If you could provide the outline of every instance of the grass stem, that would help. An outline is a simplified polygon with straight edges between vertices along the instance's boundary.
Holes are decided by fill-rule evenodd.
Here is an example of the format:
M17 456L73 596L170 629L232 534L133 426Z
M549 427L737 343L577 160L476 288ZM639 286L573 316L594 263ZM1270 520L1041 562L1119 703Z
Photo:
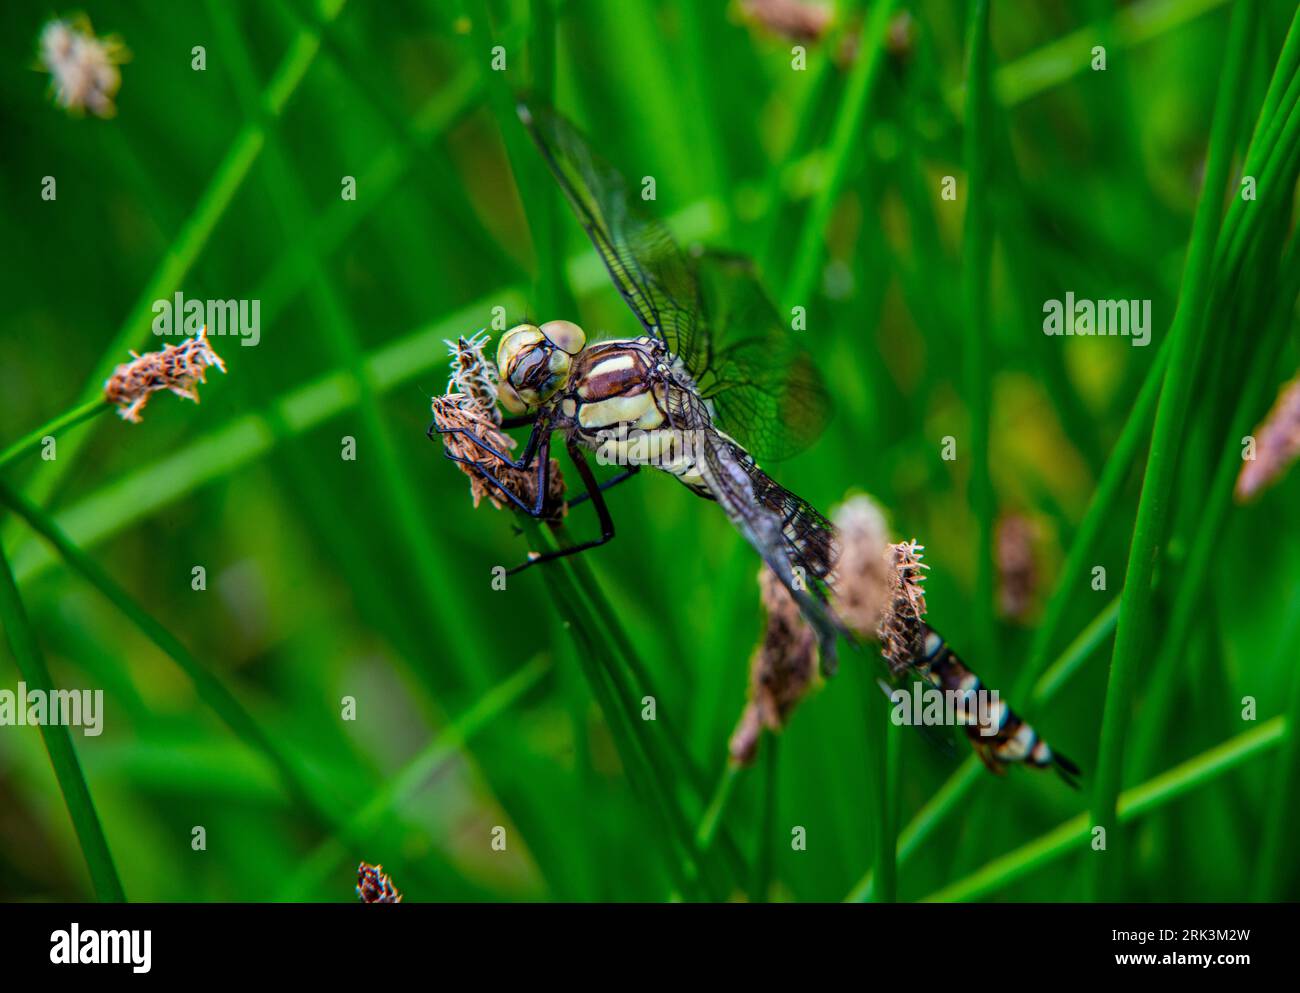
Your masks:
M1182 440L1187 430L1195 362L1207 325L1205 311L1213 283L1212 266L1221 219L1221 202L1231 162L1246 61L1256 8L1248 3L1235 7L1212 127L1203 191L1196 211L1177 310L1169 333L1172 351L1160 398L1129 556L1104 708L1092 802L1093 825L1105 832L1106 857L1091 861L1088 892L1093 899L1105 899L1108 882L1117 878L1122 848L1117 811L1126 738L1135 681L1144 657L1152 612L1153 576L1169 513L1170 496Z
M39 729L86 863L96 898L102 902L126 902L125 894L67 726L61 723L41 722ZM32 691L38 690L48 695L54 691L54 683L28 619L4 550L0 546L0 616L8 641L22 677Z
M74 407L30 432L0 452L0 471L29 451L39 447L46 437L54 438L61 432L110 409L109 405L101 396Z

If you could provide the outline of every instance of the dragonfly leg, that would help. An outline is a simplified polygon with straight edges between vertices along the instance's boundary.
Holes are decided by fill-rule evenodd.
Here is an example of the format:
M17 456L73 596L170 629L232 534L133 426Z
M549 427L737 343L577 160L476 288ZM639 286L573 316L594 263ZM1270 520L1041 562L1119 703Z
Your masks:
M466 457L456 456L448 452L447 457L453 461L472 466L478 475L494 486L518 509L532 517L539 518L544 516L545 501L549 484L549 458L550 439L548 434L540 443L536 461L536 484L537 494L531 507L521 497L499 479L494 474L485 464Z
M507 417L503 419L500 425L501 429L509 429L534 424L539 415L536 413Z
M632 465L629 469L612 477L599 485L598 489L603 493L622 482L633 477L640 469L640 465ZM589 492L585 492L572 500L568 501L570 509L592 498Z
M460 427L443 429L435 422L428 427L427 434L430 440L434 440L434 435L459 434L468 439L480 449L499 461L513 468L522 470L530 467L544 439L549 439L550 435L549 420L542 418L538 418L518 460L511 459L509 454L501 451L468 428ZM453 461L473 465L481 471L487 472L483 464L463 457L455 456L444 448L444 454Z
M606 543L614 537L615 529L613 521L593 472L582 451L571 439L568 445L569 454L575 464L587 490L586 496L592 500L600 523L601 534L599 538L580 543L572 546L533 555L523 563L507 571L506 575L513 575L533 565L579 553Z

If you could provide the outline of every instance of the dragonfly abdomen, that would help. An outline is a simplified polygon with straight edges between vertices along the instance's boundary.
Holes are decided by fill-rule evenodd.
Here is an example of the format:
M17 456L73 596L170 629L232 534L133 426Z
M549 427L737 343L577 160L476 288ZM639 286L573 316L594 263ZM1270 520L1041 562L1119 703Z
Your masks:
M976 706L978 695L985 690L979 677L967 667L939 634L926 625L924 658L917 663L918 671L937 689L959 692L963 716L963 727L978 756L992 772L1001 773L1007 765L1022 763L1038 768L1055 768L1066 782L1075 785L1072 777L1079 776L1079 770L1069 759L1053 750L1038 734L1035 729L998 698L981 715Z

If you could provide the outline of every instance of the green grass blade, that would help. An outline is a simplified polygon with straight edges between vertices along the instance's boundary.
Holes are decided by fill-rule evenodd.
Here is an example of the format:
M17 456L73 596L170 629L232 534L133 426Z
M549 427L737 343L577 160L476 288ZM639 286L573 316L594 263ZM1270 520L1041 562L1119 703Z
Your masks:
M67 727L61 724L42 723L39 728L87 866L96 898L103 902L125 902L126 897ZM0 615L10 647L23 679L32 689L49 693L54 691L54 683L26 614L5 552L0 546Z
M1165 805L1231 771L1250 759L1280 745L1286 733L1286 721L1279 716L1250 731L1235 737L1122 794L1118 806L1118 823L1128 823ZM989 863L974 873L945 887L925 898L926 902L952 902L978 899L995 892L1021 877L1067 854L1086 850L1092 827L1088 813L1077 816L1037 839Z
M269 128L274 125L311 66L320 48L320 35L310 29L297 33L262 95L259 114L244 123L180 231L176 235L144 290L111 340L84 391L87 400L97 393L114 367L128 357L129 350L147 337L154 301L170 296L182 283L202 253L262 151ZM76 461L76 455L89 436L85 433L70 438L60 458L47 466L29 491L29 495L41 503ZM321 15L326 22L335 21L347 0L322 0Z
M1093 24L1072 32L1005 65L997 72L996 87L1000 101L1007 106L1020 104L1089 70L1094 46L1099 36L1098 26ZM1183 26L1223 5L1228 0L1143 0L1119 10L1115 17L1113 36L1122 48L1131 49ZM948 94L949 105L955 108L961 104L961 92L955 89Z
M143 635L173 661L192 682L199 697L248 746L268 759L296 799L328 821L331 816L285 754L223 683L204 668L181 642L108 575L98 564L72 542L51 518L26 498L0 481L0 500L29 526L51 544L70 568L97 589L135 625Z
M1125 481L1136 460L1153 418L1171 349L1167 338L1161 345L1106 465L1070 548L1056 585L1035 635L1028 662L1014 684L1017 698L1038 677L1061 630L1068 610L1084 589L1088 571L1095 563L1108 522L1112 520L1123 494Z
M24 454L40 446L46 437L53 437L65 430L90 419L110 408L102 396L79 405L52 419L40 427L35 429L0 452L0 470L4 469Z
M973 636L976 657L989 657L994 650L993 591L993 530L996 511L989 462L989 444L994 360L990 292L994 232L991 214L991 172L993 155L991 65L989 6L987 0L971 3L967 34L967 58L968 74L963 151L966 174L966 205L962 252L962 287L965 312L964 385L970 420L970 501L976 524Z
M618 650L613 656L616 666L620 657L624 665L617 667L617 682L628 698L639 699L644 695L661 698L648 670L639 657L636 646L617 619L621 616L610 603L587 560L580 556L568 559L568 564L582 591L594 609L596 617L612 619L606 622L606 634ZM703 772L683 744L684 736L668 713L659 713L652 728L640 728L645 734L651 757L662 782L670 782L675 770L683 774L690 789L702 804L707 786ZM743 867L734 842L727 831L722 829L722 853L729 865L733 876L739 879ZM568 543L567 532L561 525L554 530ZM698 848L699 829L695 835Z
M903 864L912 859L942 822L961 808L972 790L990 778L982 763L972 755L967 758L915 815L898 837L897 862ZM1038 706L1047 704L1076 670L1095 652L1114 629L1117 620L1118 597L1096 617L1048 668L1035 686L1031 695L1033 703ZM845 898L847 902L867 902L874 898L874 871L867 871Z
M1159 404L1131 547L1104 709L1092 803L1093 824L1105 831L1108 858L1097 858L1090 866L1090 892L1095 899L1104 896L1108 868L1119 863L1116 854L1122 849L1117 811L1126 736L1134 686L1146 648L1147 627L1152 608L1152 582L1159 546L1166 529L1172 485L1183 435L1187 429L1196 354L1207 326L1204 312L1210 295L1212 262L1221 220L1221 199L1231 161L1248 41L1253 32L1254 7L1242 4L1235 9L1211 134L1205 180L1194 222L1178 306L1170 332L1172 350Z
M1300 836L1300 670L1292 672L1290 694L1286 715L1286 732L1280 757L1274 769L1264 821L1253 892L1254 899L1265 902L1286 900L1285 886L1295 864L1294 855L1295 839ZM1287 637L1281 640L1283 657L1290 661L1300 652L1300 597L1293 593Z
M672 797L670 784L660 778L661 769L648 757L655 744L639 725L646 723L633 717L640 705L639 699L618 681L619 667L604 635L607 625L618 622L616 615L597 618L574 579L569 562L561 560L548 569L546 587L558 612L565 617L578 648L577 658L613 738L629 781L662 829L654 833L664 850L666 865L681 893L696 900L704 897L701 868L694 857L693 840ZM518 519L535 548L550 549L537 522L522 517Z
M734 762L728 761L697 829L696 838L697 849L702 853L707 852L715 839L726 809L743 768Z
M847 178L853 154L860 147L863 124L881 70L889 22L897 5L897 0L877 0L864 20L858 43L857 56L838 111L830 143L825 178L809 210L798 239L795 266L783 296L787 306L808 306L824 260L826 228Z
M897 766L899 757L898 728L891 720L892 702L868 682L867 722L870 738L872 775L874 791L875 849L872 898L879 902L892 903L897 901L897 871L898 867L896 809Z
M490 674L482 667L474 664L475 644L469 631L460 621L466 614L463 589L457 584L445 584L427 564L448 560L434 531L432 517L423 512L409 467L398 454L398 447L379 404L379 393L371 379L359 336L335 285L316 256L304 258L308 271L309 298L319 325L338 365L352 376L358 399L358 411L363 434L358 447L370 447L395 528L412 557L412 569L440 635L451 644L445 658L457 667L467 684L484 690ZM305 195L295 180L276 135L269 135L264 164L272 201L279 213L282 230L287 233L308 228L311 215ZM256 86L251 63L229 9L213 1L208 9L229 53L229 62L246 114L255 114Z
M437 734L433 740L389 779L354 813L348 816L331 836L323 840L303 861L301 866L284 888L280 898L288 901L304 899L327 878L333 867L348 856L347 844L354 844L393 814L399 805L432 779L460 753L466 743L479 731L504 715L535 687L550 670L549 660L539 657L526 664L508 678L479 697L477 701Z

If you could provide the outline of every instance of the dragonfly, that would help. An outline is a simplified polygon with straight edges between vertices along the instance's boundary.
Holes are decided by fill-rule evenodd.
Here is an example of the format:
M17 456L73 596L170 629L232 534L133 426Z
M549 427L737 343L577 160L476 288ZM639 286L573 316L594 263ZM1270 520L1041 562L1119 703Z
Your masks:
M501 427L533 427L517 459L498 449L465 427L429 431L464 433L484 455L472 467L523 513L543 517L552 436L561 436L585 489L569 506L590 500L600 525L599 537L531 557L509 573L606 544L616 533L604 492L651 466L669 474L697 495L716 502L790 593L818 635L824 669L833 672L837 637L853 637L827 603L827 583L835 562L835 530L813 505L771 479L758 462L787 458L813 443L832 413L827 390L807 347L764 292L752 262L744 256L714 251L683 251L664 225L631 196L621 174L596 154L579 131L551 107L520 104L518 114L641 329L637 336L590 341L580 326L568 320L516 325L498 340L499 400L509 415ZM536 501L528 503L499 481L492 468L498 462L537 473ZM618 464L623 470L599 484L586 454L590 451L600 464Z
M648 466L667 472L698 496L715 502L785 587L818 637L822 670L834 673L838 637L857 642L828 601L838 548L836 529L813 505L773 480L758 463L784 459L812 445L832 416L828 390L799 332L783 319L760 283L753 262L741 254L681 249L664 224L631 195L623 176L598 155L578 129L550 106L519 104L518 114L643 333L591 342L575 322L561 319L515 325L502 334L497 345L497 398L508 413L500 428L533 428L517 459L466 427L430 426L429 435L459 433L484 455L478 459L444 450L449 459L468 464L518 509L536 518L546 518L552 437L561 436L585 489L569 506L591 500L601 529L598 537L530 557L507 574L605 544L615 537L615 525L603 493ZM971 736L978 754L994 772L1014 762L1075 772L1007 708L994 735ZM927 625L924 658L914 659L914 674L942 688L979 689L979 682ZM536 473L535 500L527 502L499 478L501 465ZM598 482L586 454L625 468L604 482Z

